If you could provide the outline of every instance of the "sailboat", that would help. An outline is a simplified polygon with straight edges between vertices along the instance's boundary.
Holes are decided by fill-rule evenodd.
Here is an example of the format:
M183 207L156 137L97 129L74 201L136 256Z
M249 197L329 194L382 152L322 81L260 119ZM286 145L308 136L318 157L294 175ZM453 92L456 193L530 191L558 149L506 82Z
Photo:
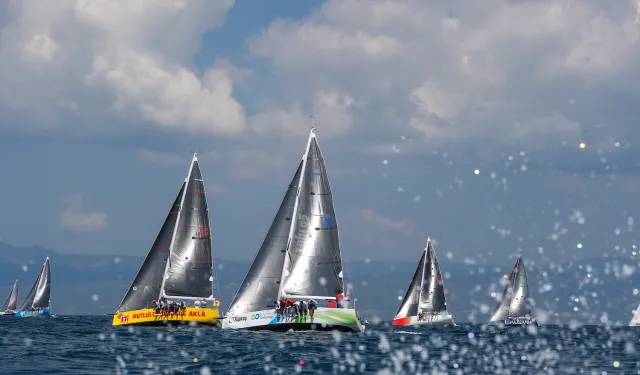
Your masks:
M303 157L290 183L286 193L259 250L230 306L227 316L223 320L222 329L276 330L325 330L364 331L364 327L358 319L355 308L346 300L354 297L349 292L339 308L330 308L316 301L333 301L344 289L342 261L332 195L322 154L318 144L314 128L312 128ZM297 301L315 301L318 306L313 314L292 314L286 310L277 313L276 307L282 299Z
M411 283L394 319L391 325L398 326L441 325L454 325L453 317L449 310L446 301L445 291L442 278L434 247L430 239L427 239L427 243Z
M194 323L206 325L220 325L219 301L213 297L213 267L208 209L203 180L196 153L193 157L187 176L157 236L142 265L113 317L112 326L133 325L158 325L178 323ZM160 308L154 303L162 301L194 301L194 305L183 308ZM212 307L206 307L206 302L211 302Z
M51 282L50 261L49 257L47 257L39 274L30 291L19 309L15 314L16 317L47 316L53 316L50 312Z
M629 326L640 326L640 305L639 305L634 312L634 314L629 324Z
M537 325L536 319L532 317L531 310L532 308L529 300L527 275L522 257L519 255L513 270L510 275L508 283L505 287L501 299L489 320L488 325L503 325L508 326L519 325Z
M13 286L9 295L4 303L0 309L0 315L14 315L17 307L18 291L18 280L16 280Z

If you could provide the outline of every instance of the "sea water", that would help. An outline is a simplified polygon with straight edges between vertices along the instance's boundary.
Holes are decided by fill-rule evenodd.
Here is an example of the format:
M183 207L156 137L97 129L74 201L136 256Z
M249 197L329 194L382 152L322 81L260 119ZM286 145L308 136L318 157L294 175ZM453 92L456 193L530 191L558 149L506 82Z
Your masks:
M111 327L111 316L58 316L28 319L0 317L0 374L296 374L599 374L640 374L640 327L552 326L530 326L501 329L479 325L461 325L454 327L430 328L391 327L387 324L369 325L364 333L312 332L282 333L234 331L205 327L153 328Z

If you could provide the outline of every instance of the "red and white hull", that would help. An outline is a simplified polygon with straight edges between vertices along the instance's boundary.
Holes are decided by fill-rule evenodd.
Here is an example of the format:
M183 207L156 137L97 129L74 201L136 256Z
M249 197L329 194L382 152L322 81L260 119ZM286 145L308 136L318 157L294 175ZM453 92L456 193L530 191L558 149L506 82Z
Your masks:
M428 315L421 319L417 316L410 316L401 318L397 318L392 321L392 326L420 326L424 325L431 326L438 326L455 325L452 314L448 313L444 313L436 315Z

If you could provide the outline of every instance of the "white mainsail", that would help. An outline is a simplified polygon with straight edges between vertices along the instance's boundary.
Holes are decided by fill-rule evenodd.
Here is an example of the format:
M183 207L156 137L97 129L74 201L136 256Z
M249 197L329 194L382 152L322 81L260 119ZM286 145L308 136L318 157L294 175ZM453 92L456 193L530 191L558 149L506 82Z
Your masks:
M634 312L634 314L629 324L629 326L640 326L640 305L638 305L638 306Z
M205 298L213 300L213 266L208 208L203 180L199 165L197 153L193 157L185 183L180 205L169 248L169 256L162 281L159 297L197 300Z
M338 230L331 190L323 157L318 144L314 128L312 127L304 155L296 202L294 206L292 222L288 238L288 243L283 270L283 281L280 286L279 296L293 298L333 299L338 292L344 292L342 274L341 253L338 235Z

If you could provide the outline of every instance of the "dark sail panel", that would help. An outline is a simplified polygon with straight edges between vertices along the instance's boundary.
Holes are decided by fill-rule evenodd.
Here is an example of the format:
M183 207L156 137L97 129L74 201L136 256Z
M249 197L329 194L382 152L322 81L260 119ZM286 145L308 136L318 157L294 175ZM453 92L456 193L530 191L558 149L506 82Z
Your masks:
M17 306L18 290L18 280L16 280L12 288L10 293L5 302L0 309L0 312L8 310L14 311L15 310Z
M230 315L263 310L268 308L275 307L274 303L278 298L278 294L282 273L288 236L290 229L302 164L302 160L296 171L268 232L236 295L231 304L229 310Z
M40 276L38 280L33 303L33 308L50 308L51 284L51 280L50 265L49 258L47 257Z
M418 310L422 285L422 282L426 259L426 251L423 251L423 253L404 298L403 299L396 315L395 319L418 315Z
M165 295L176 297L196 297L207 298L212 297L213 290L212 285L213 279L210 228L208 210L204 185L197 158L195 154L188 177L172 245L170 252L170 261L164 283L164 289Z
M330 188L324 160L313 131L309 143L306 161L301 177L301 184L295 222L294 220L288 251L290 258L285 274L284 294L294 296L319 296L334 297L338 291L344 292L340 249L337 223L335 215L332 193Z
M425 311L447 311L447 308L442 277L434 248L430 240L427 244L426 255L427 257L425 265L425 271L423 279L422 290L420 297L420 310Z
M24 301L19 310L22 311L27 310L32 308L33 303L37 286L40 278L40 276L38 276L30 291L27 295Z
M129 311L143 309L149 307L151 302L159 297L162 281L166 266L166 262L169 255L169 249L181 202L185 184L183 183L163 224L154 242L137 274L119 306L117 311Z

